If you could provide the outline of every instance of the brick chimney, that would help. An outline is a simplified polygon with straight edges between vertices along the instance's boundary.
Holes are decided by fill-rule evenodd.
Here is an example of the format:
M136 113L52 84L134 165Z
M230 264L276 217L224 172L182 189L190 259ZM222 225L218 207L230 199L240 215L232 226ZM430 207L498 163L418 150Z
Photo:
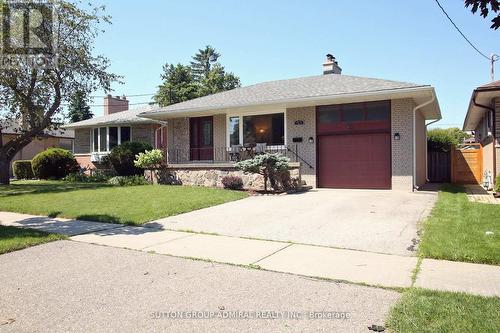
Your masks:
M129 109L129 102L125 96L119 97L121 96L113 96L108 94L104 99L104 115L107 115L119 112L126 111Z
M339 66L338 63L333 55L329 54L327 54L325 63L323 63L323 73L324 75L329 74L341 74L342 70Z

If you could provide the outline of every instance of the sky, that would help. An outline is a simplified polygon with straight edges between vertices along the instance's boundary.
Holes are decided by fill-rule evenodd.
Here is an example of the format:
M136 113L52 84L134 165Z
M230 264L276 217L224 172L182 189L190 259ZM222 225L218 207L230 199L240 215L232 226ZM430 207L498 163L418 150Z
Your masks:
M435 125L441 127L461 127L473 88L490 81L490 64L467 44L446 18L434 0L328 0L301 1L297 0L240 1L230 0L146 0L140 1L100 0L92 3L105 5L107 13L112 16L112 25L103 27L107 30L96 39L95 52L110 58L111 64L110 71L124 76L124 84L113 84L113 95L154 94L161 81L162 66L167 62L188 64L195 52L206 45L212 45L222 54L220 61L225 68L239 76L243 86L261 82L321 74L326 53L331 53L337 58L343 74L426 84L435 87L444 119ZM460 0L441 0L441 4L466 36L485 54L500 53L500 31L490 29L490 20L471 13ZM151 102L151 96L129 97L131 103ZM102 106L92 108L96 116L102 115ZM498 61L496 78L500 80L500 61ZM102 105L101 97L94 99L93 104ZM101 90L94 95L104 95Z

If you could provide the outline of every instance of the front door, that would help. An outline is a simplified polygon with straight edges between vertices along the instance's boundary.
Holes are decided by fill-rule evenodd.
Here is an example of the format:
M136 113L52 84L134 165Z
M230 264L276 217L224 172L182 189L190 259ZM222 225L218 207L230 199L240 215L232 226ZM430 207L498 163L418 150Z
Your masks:
M198 117L194 118L190 118L190 159L193 161L202 161L213 160L213 155L214 151L213 144L213 117Z

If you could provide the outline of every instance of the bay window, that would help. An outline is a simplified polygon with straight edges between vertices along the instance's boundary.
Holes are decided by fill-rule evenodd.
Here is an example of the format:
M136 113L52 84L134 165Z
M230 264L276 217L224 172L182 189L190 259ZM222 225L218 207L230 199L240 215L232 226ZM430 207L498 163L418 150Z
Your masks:
M111 126L107 127L101 127L93 128L91 134L91 141L92 152L108 152L118 145L130 141L131 135L131 128L127 126L122 127L118 126Z
M272 114L249 115L237 116L230 116L228 119L228 131L229 139L228 141L230 146L238 145L253 146L259 143L264 143L270 146L285 145L285 120L284 113L274 113Z

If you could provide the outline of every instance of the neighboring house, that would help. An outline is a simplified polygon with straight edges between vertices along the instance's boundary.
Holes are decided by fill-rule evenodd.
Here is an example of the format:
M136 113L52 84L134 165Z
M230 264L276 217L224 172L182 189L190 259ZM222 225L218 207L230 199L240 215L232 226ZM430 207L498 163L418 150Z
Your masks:
M264 151L279 152L288 155L292 161L300 163L302 178L310 185L323 188L347 188L388 189L410 191L426 183L426 148L426 120L442 119L435 91L432 86L369 78L341 75L341 70L334 58L329 54L323 66L325 75L261 83L191 100L162 108L155 108L138 114L145 119L167 122L167 154L168 170L186 184L200 184L200 179L206 178L209 184L220 184L220 178L233 168L233 162ZM80 136L78 128L76 146L81 150L86 145L87 154L91 144L91 130ZM89 127L98 127L99 123L89 123Z
M500 81L495 81L477 88L473 91L463 128L466 131L474 131L475 141L482 144L483 148L483 171L485 182L490 183L485 186L491 187L497 174L500 173Z
M114 97L109 95L104 98L104 114L103 116L65 125L64 128L69 129L73 129L75 133L75 139L73 151L77 160L82 167L92 169L99 168L102 157L108 154L115 146L128 141L135 141L147 143L160 148L165 144L166 134L166 128L161 126L157 121L137 117L138 114L152 109L152 107L146 107L129 110L129 101L124 97Z
M30 143L15 155L12 161L13 162L17 160L30 160L39 153L51 147L56 147L66 149L71 151L73 146L74 134L72 130L57 129L53 130L46 130L43 136L36 138ZM4 144L7 142L12 140L19 135L19 125L15 125L11 122L3 124L2 133L2 139ZM12 166L10 171L12 175Z

